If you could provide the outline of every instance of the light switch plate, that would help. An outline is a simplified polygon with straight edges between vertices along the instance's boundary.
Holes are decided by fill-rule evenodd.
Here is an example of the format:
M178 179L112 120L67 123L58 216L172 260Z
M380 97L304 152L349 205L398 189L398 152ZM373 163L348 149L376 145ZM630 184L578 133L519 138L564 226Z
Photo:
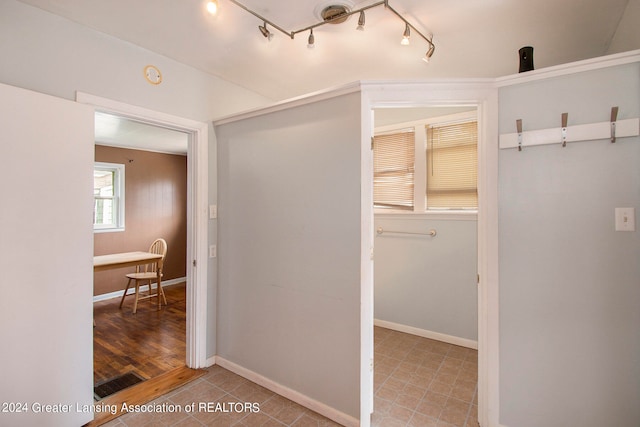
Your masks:
M635 208L628 207L626 208L615 208L615 231L635 231Z
M217 217L217 205L210 205L209 208L209 219L216 219Z

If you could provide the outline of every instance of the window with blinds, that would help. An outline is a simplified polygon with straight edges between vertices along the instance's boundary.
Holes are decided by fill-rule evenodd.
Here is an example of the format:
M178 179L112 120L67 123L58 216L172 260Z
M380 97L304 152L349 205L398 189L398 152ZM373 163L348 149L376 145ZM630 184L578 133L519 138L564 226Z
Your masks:
M412 211L414 203L415 142L415 134L413 130L400 131L390 134L378 135L374 137L374 207L381 208L407 209Z
M478 204L477 187L477 120L469 122L427 126L427 192L427 209L477 209Z

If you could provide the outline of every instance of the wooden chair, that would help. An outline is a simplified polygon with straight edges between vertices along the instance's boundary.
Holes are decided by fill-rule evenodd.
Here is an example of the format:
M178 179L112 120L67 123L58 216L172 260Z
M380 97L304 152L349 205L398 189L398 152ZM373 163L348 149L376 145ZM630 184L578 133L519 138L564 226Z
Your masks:
M127 274L128 281L121 300L119 307L122 308L123 303L132 281L135 281L135 299L133 309L133 313L135 314L137 310L138 301L151 298L158 296L157 293L152 292L151 283L157 279L157 274L158 262L153 263L140 266L136 266L136 272ZM154 240L149 249L149 252L162 255L161 263L164 264L167 251L167 244L165 240L161 238ZM140 283L147 283L149 287L147 295L140 296ZM165 305L167 305L165 294L161 286L159 292L163 300Z

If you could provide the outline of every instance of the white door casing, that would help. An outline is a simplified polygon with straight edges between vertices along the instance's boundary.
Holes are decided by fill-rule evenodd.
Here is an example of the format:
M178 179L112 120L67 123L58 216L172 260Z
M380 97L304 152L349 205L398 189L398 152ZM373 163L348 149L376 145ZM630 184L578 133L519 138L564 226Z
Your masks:
M96 110L128 118L145 123L188 133L190 137L187 158L187 286L187 297L186 366L195 369L207 367L206 347L207 337L206 332L207 310L208 206L208 125L203 123L84 93L78 92L75 98L78 102L94 106Z

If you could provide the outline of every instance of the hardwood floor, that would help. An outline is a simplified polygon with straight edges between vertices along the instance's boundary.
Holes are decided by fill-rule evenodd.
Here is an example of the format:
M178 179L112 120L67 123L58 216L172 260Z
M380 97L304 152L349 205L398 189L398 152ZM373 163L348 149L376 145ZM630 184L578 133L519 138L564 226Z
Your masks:
M94 319L96 323L94 330L94 385L101 382L132 371L147 379L156 377L171 370L185 366L186 354L186 285L182 283L164 288L168 304L158 311L155 298L140 302L136 314L132 314L133 298L129 296L125 301L121 310L118 306L120 302L119 298L102 301L94 303Z

